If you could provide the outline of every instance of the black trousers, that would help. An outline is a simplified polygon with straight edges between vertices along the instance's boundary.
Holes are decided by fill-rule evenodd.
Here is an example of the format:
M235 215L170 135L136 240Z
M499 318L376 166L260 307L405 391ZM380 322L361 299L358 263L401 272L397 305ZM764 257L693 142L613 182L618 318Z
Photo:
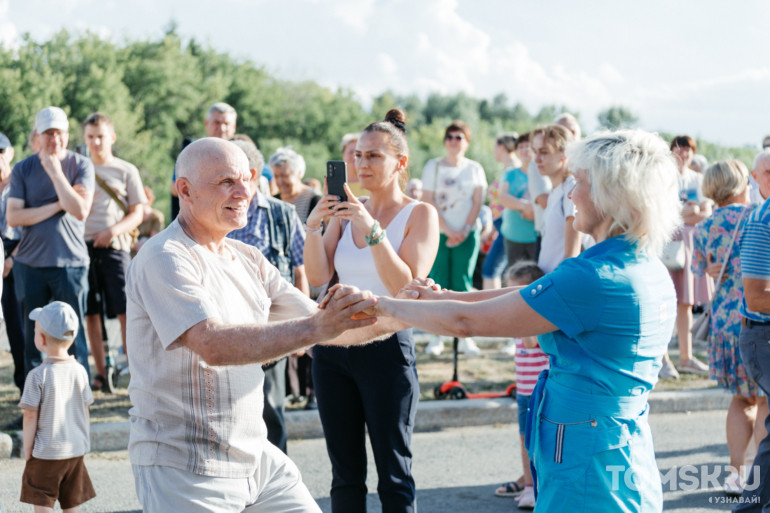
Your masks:
M267 427L267 440L287 454L287 433L284 416L286 391L285 376L287 358L283 358L265 371L263 418Z
M333 475L331 490L332 511L337 512L366 512L366 483L367 458L364 433L368 430L378 475L378 491L383 513L400 512L414 512L416 508L416 490L411 470L412 454L410 446L419 394L419 387L415 363L415 349L411 330L404 330L385 340L358 347L349 348L317 346L313 349L313 381Z
M3 286L1 303L3 315L5 319L5 326L8 339L14 364L14 384L23 392L25 377L25 345L23 329L23 325L20 306L16 298L13 274L11 271L7 277L3 279Z

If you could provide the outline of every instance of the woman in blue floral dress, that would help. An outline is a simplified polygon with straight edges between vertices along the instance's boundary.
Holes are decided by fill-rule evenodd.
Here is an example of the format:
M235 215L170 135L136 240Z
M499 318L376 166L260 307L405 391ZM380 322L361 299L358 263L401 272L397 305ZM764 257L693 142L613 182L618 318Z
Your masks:
M767 402L759 399L763 394L755 382L748 377L739 352L738 343L741 326L740 305L744 297L741 278L740 247L741 232L748 218L749 206L748 171L744 164L735 159L716 163L707 169L703 182L703 193L718 205L712 215L698 224L694 235L693 272L698 275L708 274L717 279L725 258L729 256L721 284L713 299L711 326L708 343L709 365L709 376L718 382L719 386L733 394L726 421L727 442L730 455L730 465L737 470L743 465L747 447L753 435L758 443L764 436L763 420L767 415ZM729 494L741 494L740 473L731 471L725 481L725 491ZM730 245L737 225L739 229L731 252Z

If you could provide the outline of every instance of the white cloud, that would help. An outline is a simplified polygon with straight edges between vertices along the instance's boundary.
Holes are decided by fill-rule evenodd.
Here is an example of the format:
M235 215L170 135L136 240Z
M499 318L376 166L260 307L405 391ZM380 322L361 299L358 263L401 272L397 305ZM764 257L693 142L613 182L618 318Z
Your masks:
M564 65L545 67L534 59L525 43L515 40L513 36L494 39L488 31L460 15L457 0L435 0L411 5L417 6L405 17L403 3L377 4L376 22L371 23L365 36L361 41L360 55L376 49L377 65L370 67L365 64L366 72L356 74L351 87L366 100L365 94L377 95L388 88L404 94L413 93L424 95L434 92L452 94L462 91L474 97L491 97L503 91L510 98L535 109L546 104L562 104L579 111L588 108L596 110L610 103L610 87L623 81L622 75L607 63L592 73ZM379 49L388 48L387 58ZM399 32L393 33L392 26L399 26ZM366 57L358 57L362 63L366 63Z
M371 16L374 9L374 0L336 0L331 7L333 13L337 19L355 30L358 34L366 34Z
M15 25L11 22L8 14L10 5L10 0L0 0L0 27L0 43L4 48L13 49L18 48L19 42L18 38L19 34Z
M513 4L505 0L418 0L336 0L330 3L319 0L223 0L215 4L207 0L24 0L0 0L0 42L18 41L18 33L31 32L34 39L41 42L62 28L87 28L103 36L124 35L129 39L157 36L170 19L178 20L180 34L211 43L216 50L253 60L281 78L312 80L333 88L342 87L355 91L365 105L385 90L424 96L432 92L451 94L463 91L472 96L486 99L502 92L511 100L521 102L533 113L545 105L563 105L579 113L588 130L598 111L611 105L626 105L653 129L702 131L712 138L755 140L754 131L768 131L763 117L770 109L766 92L770 86L770 67L758 65L756 50L764 43L760 8L728 9L736 15L720 21L726 30L740 31L742 38L729 49L717 40L683 39L680 32L659 29L655 45L648 40L650 24L659 19L632 19L622 7L607 10L608 20L598 22L581 8L565 6L565 17L552 20L547 34L536 28L550 8L535 3ZM680 59L664 58L661 49L694 43L701 60L684 69ZM574 25L589 23L581 44L574 44ZM624 36L598 52L586 50L620 35ZM703 8L692 15L710 21L714 14Z
M58 4L62 9L65 12L71 13L76 10L82 8L87 7L95 2L92 0L59 0Z
M647 88L637 88L634 93L641 103L640 112L649 129L691 134L697 137L702 136L712 141L736 145L758 142L767 131L767 113L770 109L770 102L767 98L767 92L770 87L770 67L746 68L730 75L723 75L676 84L657 83Z
M380 53L378 56L378 61L379 67L382 71L385 76L390 76L395 75L398 70L398 65L391 55L387 53Z
M605 81L614 84L622 84L626 81L623 76L617 69L607 62L603 62L599 69L599 77Z

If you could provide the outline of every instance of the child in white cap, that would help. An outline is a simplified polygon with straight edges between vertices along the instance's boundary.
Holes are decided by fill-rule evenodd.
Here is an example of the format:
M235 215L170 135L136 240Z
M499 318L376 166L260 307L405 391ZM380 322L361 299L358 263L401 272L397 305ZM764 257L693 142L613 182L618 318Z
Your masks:
M19 407L23 409L23 441L26 464L22 479L21 502L52 509L57 499L63 511L78 512L78 506L96 496L82 457L90 449L88 406L94 401L85 369L68 351L78 331L79 320L72 306L57 300L42 308L35 308L28 317L35 322L35 346L48 357L27 376Z

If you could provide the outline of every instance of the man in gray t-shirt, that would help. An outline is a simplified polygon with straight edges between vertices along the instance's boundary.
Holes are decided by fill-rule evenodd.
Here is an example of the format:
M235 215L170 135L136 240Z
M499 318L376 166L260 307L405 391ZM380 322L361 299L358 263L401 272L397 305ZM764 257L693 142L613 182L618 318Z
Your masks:
M34 323L29 320L29 314L33 309L44 306L52 300L59 300L69 304L76 312L80 321L78 333L70 351L88 372L88 350L85 337L84 320L85 302L88 286L87 276L88 254L84 239L84 222L90 210L94 189L94 167L90 160L68 150L68 121L65 113L57 107L47 107L39 112L35 121L35 129L41 148L39 152L17 163L12 171L6 216L9 226L22 226L21 237L15 259L13 270L17 297L20 303L25 324L25 374L41 363L41 355L34 345Z

